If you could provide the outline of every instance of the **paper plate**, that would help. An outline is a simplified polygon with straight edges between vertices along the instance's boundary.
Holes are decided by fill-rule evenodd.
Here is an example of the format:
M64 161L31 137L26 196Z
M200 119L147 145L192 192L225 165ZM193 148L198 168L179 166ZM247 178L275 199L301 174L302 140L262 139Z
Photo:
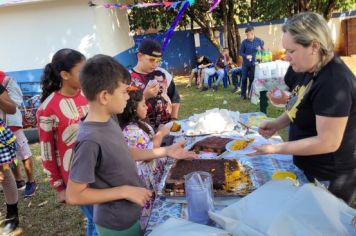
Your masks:
M181 125L181 129L180 130L176 132L172 132L171 130L170 135L175 136L180 136L184 135L183 127L182 126L182 122L178 121L171 121L167 123L166 122L165 126L170 129L171 129L171 128L173 124L173 122L179 123Z
M245 155L256 151L251 147L261 145L270 144L270 141L261 136L257 134L253 134L251 135L247 135L243 137L235 139L226 144L225 149L226 147L226 150L232 153L240 155ZM234 151L232 148L232 145L238 140L248 140L250 139L254 139L254 141L250 142L247 146L246 148L239 150Z
M254 152L254 151L251 147L251 143L248 144L246 148L239 150L233 150L232 147L236 141L241 140L246 140L246 141L249 139L245 138L241 138L233 140L228 143L227 143L225 147L227 151L237 154L243 155Z

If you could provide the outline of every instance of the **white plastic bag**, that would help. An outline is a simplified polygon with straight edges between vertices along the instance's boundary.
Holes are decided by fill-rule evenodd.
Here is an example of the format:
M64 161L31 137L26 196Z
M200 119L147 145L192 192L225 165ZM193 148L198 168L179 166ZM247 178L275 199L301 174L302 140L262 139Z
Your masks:
M221 229L216 228L204 225L191 222L186 220L173 218L170 218L164 223L156 227L149 235L150 236L162 236L166 235L173 236L231 236L231 234Z
M300 187L295 186L291 181L285 180L275 180L267 183L263 186L241 200L217 213L209 212L210 218L221 225L226 231L230 232L234 235L243 236L243 235L254 236L270 235L277 236L287 236L292 235L309 236L329 235L331 236L356 235L356 229L352 222L353 217L356 216L356 211L322 187L318 187L313 184L306 184Z

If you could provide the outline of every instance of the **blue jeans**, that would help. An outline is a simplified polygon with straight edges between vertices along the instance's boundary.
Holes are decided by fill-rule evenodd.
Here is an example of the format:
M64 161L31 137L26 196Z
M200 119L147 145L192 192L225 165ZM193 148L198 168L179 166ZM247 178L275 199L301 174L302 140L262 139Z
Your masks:
M241 97L246 97L247 83L247 78L249 79L248 90L248 96L251 91L251 87L254 79L255 65L243 65L242 68L241 89Z
M215 74L216 72L215 68L214 67L211 67L203 69L204 77L204 86L209 87L209 77Z
M232 69L231 68L232 84L233 84L235 88L237 88L241 86L241 79L240 79L242 75L242 68L240 67L236 67Z
M220 81L222 81L224 79L225 73L224 69L219 69L216 71L218 78L216 81L216 86L219 86Z
M80 208L83 214L86 216L87 220L87 226L86 235L89 236L98 236L98 234L96 230L95 225L93 221L93 205L81 205Z

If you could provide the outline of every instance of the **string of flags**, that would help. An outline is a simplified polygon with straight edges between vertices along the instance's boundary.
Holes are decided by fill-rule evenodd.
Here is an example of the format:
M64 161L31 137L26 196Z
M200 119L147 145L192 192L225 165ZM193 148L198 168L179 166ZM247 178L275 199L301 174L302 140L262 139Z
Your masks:
M105 3L101 5L95 4L91 2L89 2L89 6L94 7L102 7L107 9L111 9L115 8L118 9L122 9L129 10L133 8L137 8L156 7L164 7L164 9L175 9L183 3L186 1L174 1L176 2L162 1L164 2L150 3L142 3L127 5L129 4L111 3Z
M193 6L195 4L195 0L187 0L183 1L177 1L173 2L165 1L153 3L141 3L129 5L125 4L113 3L106 3L102 5L99 5L95 4L91 1L89 1L89 6L92 7L103 7L107 9L114 9L112 8L120 9L124 9L129 10L133 8L159 7L163 6L165 10L166 9L175 9L179 6L180 6L178 12L178 13L170 27L166 32L165 35L162 45L162 51L164 52L166 48L169 43L174 31L174 30L179 23L185 12L189 6ZM212 12L219 4L222 0L210 0L209 3L211 4L210 8L208 12Z

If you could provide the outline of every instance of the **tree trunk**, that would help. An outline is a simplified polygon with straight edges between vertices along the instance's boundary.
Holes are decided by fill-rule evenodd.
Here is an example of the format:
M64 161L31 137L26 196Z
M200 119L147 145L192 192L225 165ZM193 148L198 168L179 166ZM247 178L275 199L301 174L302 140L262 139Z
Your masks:
M333 10L334 12L336 1L334 0L329 0L325 9L324 8L324 12L322 13L325 19L328 20L331 18L332 14Z
M228 2L227 16L228 22L228 41L229 45L228 46L230 54L232 58L235 63L238 63L240 43L241 41L236 21L234 17L234 1L232 0L227 0Z
M223 17L223 30L224 40L223 45L224 47L228 47L228 22L227 5L227 1L230 1L228 0L222 0L220 4L221 4L222 11Z
M256 9L257 7L256 0L250 0L250 15L251 21L254 21L256 18Z
M212 27L211 28L211 24L212 18L211 20L208 14L208 13L196 11L189 11L188 9L187 13L190 18L199 25L202 31L209 41L210 41L221 53L223 48L220 44L220 42L219 37L217 40L214 36L214 31Z

